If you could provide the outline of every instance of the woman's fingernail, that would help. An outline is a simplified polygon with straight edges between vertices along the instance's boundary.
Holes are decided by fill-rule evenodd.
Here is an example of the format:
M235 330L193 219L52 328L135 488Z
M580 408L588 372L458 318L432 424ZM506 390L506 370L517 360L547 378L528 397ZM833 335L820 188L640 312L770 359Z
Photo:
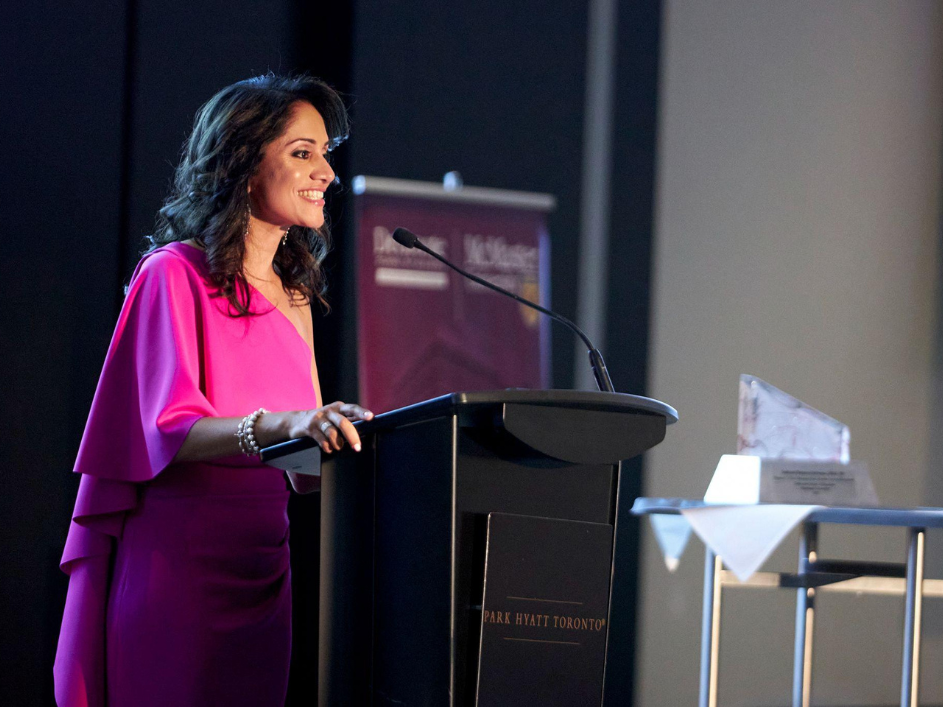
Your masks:
M361 444L359 443L357 443L353 445L354 449L358 452L361 451Z

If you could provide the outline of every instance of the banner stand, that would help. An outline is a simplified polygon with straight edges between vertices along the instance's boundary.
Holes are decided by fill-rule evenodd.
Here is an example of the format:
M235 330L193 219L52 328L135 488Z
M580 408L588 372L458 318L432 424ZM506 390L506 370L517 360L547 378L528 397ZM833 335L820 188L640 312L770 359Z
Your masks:
M446 184L366 176L353 178L356 225L358 366L361 403L379 413L457 390L491 390L509 388L549 388L550 374L549 322L533 311L462 277L419 250L404 248L390 238L394 229L401 226L419 235L426 245L463 268L510 291L549 307L549 241L545 215L556 207L553 195L463 186L453 172L448 174Z

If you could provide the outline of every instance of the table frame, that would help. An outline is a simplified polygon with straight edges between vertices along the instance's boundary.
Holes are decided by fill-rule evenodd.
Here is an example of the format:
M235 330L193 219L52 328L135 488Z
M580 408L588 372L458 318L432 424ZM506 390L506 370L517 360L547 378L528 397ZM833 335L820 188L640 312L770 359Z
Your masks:
M800 527L797 573L757 572L746 582L739 582L732 573L724 569L721 557L706 546L703 597L699 707L718 707L721 606L723 587L788 588L796 591L796 609L792 707L809 707L812 693L812 668L816 594L820 591L904 595L905 601L902 654L901 707L917 707L919 698L919 676L922 614L924 597L943 597L943 580L924 578L927 527L943 527L943 508L822 508L811 513ZM892 563L821 559L818 550L818 527L820 523L904 527L908 529L906 563ZM638 516L659 513L680 514L683 509L708 507L703 501L639 498L631 511Z

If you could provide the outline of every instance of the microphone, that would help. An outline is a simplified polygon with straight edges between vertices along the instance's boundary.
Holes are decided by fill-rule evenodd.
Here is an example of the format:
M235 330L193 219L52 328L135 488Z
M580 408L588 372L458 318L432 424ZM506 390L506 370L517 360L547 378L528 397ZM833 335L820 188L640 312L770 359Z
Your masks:
M404 228L400 227L394 230L392 237L399 244L407 248L416 248L428 254L463 276L479 284L511 298L546 315L567 327L579 337L588 348L588 356L598 389L604 392L615 392L612 382L601 354L586 335L577 325L567 318L485 280L462 269L452 263L421 242L415 234Z
M392 237L396 242L405 247L410 249L418 245L420 249L433 254L433 251L422 244L417 236L405 228L399 227L394 230Z

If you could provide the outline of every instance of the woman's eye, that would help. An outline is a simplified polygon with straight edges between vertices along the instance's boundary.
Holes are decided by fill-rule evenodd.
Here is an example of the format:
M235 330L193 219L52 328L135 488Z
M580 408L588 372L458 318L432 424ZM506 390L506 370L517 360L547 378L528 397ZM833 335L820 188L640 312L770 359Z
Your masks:
M306 159L311 155L310 151L306 150L298 150L293 153L293 156L298 157L302 159Z

